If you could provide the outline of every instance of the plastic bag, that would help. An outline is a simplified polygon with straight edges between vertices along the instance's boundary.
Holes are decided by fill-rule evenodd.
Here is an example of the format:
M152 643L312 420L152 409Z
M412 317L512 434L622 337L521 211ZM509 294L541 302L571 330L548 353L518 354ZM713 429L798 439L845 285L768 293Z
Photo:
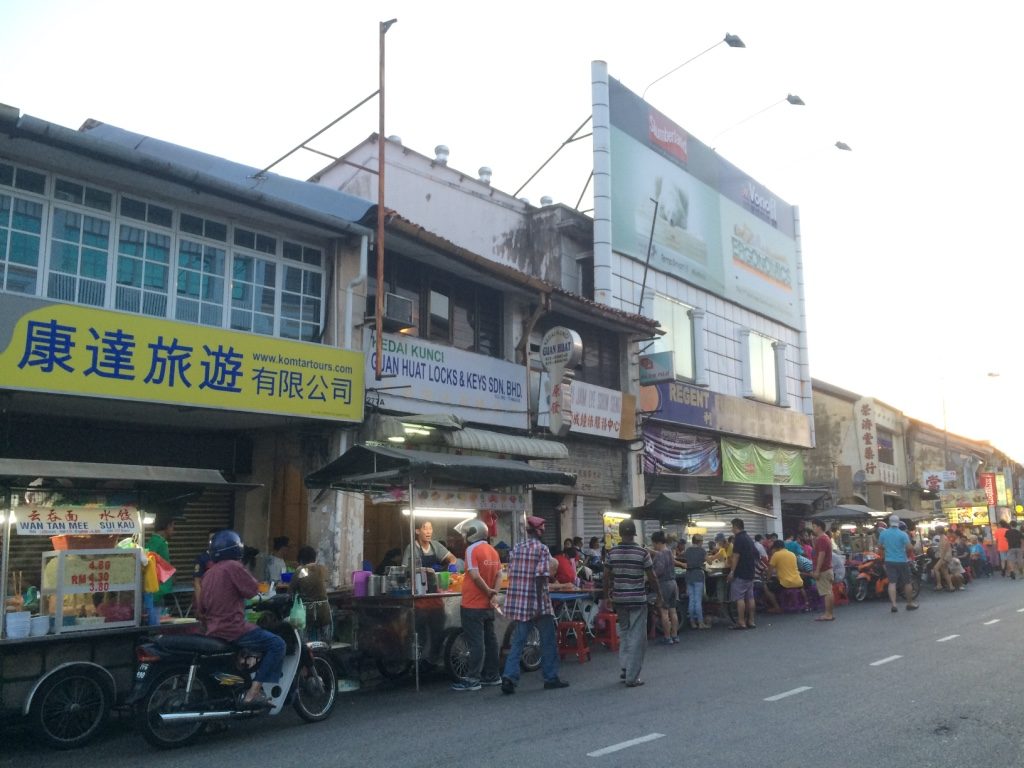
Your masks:
M300 631L306 628L306 609L301 597L296 596L293 603L288 619L289 624Z
M157 574L157 567L152 555L148 559L143 571L143 588L144 592L151 594L159 591L159 582Z

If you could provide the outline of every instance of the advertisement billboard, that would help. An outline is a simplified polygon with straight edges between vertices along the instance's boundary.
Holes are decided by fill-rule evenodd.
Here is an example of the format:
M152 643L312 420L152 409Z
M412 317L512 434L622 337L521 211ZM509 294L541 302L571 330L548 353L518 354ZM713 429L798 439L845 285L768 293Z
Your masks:
M613 78L609 78L610 159L611 163L611 226L613 250L641 261L649 259L652 267L794 328L800 328L796 274L795 209L714 152Z

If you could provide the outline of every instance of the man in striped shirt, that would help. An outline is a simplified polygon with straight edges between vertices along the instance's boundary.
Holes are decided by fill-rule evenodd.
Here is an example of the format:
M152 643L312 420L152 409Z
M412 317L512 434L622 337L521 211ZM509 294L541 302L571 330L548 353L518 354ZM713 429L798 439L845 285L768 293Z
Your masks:
M501 682L501 691L506 694L513 694L520 677L520 660L526 640L532 627L537 626L541 647L541 665L545 689L567 688L568 683L559 679L559 658L557 648L553 608L548 589L548 581L557 572L557 563L541 540L545 526L545 519L529 515L527 519L527 539L516 544L511 551L509 563L509 580L503 612L514 622L513 635Z
M624 520L618 525L621 543L615 546L608 555L603 578L605 602L610 596L617 615L617 627L620 645L619 658L622 671L620 677L628 687L636 687L644 684L639 677L645 653L648 611L645 581L652 586L658 608L662 607L662 597L650 554L646 549L636 543L636 526L632 520Z

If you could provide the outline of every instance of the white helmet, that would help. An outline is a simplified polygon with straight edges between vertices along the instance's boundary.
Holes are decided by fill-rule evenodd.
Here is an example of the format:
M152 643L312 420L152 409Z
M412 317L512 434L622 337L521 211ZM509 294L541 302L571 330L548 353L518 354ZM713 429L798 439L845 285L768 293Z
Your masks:
M468 545L469 544L486 539L488 535L488 529L486 524L480 520L475 518L464 522L457 526L457 530L465 539Z

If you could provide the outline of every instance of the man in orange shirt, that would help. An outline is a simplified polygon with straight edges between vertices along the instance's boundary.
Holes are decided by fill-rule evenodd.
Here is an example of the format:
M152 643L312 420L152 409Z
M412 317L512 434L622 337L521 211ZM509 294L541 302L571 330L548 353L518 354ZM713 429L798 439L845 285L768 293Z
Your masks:
M458 691L480 690L482 685L496 686L502 683L499 671L498 648L494 625L501 568L498 552L489 544L487 525L476 518L459 525L458 529L467 542L465 558L466 577L463 582L460 611L461 625L469 649L468 668L464 679L451 684L452 689Z
M1009 527L1008 522L1001 519L993 529L993 536L995 541L999 559L1001 572L1002 577L1006 578L1009 545L1006 538L1006 532Z

